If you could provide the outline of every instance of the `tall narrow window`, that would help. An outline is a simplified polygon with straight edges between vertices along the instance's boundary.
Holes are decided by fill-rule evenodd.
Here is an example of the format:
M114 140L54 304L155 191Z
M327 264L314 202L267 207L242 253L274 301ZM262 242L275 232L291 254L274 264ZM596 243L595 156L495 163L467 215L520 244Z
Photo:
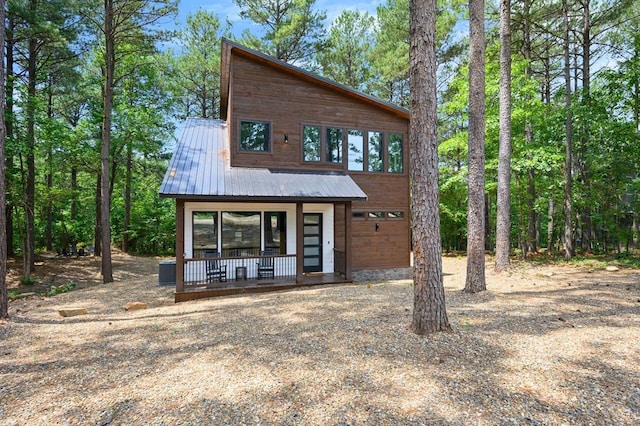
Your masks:
M343 134L342 129L338 128L327 128L326 149L326 161L330 163L341 163L343 155L342 149L343 145Z
M321 159L321 128L316 126L304 126L303 131L303 158L305 162L319 162Z
M268 152L270 149L270 125L268 122L250 121L240 121L240 150L243 151Z
M368 132L368 172L383 172L383 132Z
M286 212L264 212L264 243L266 251L270 251L274 254L286 254Z
M354 171L364 171L364 132L361 130L348 130L348 135L347 139L348 143L348 169Z
M224 257L247 256L255 256L259 254L260 248L260 224L261 212L222 212L222 253Z
M403 173L403 135L396 133L390 133L388 136L388 173Z
M218 212L193 212L192 221L192 249L193 257L198 258L205 257L204 255L206 251L218 251Z

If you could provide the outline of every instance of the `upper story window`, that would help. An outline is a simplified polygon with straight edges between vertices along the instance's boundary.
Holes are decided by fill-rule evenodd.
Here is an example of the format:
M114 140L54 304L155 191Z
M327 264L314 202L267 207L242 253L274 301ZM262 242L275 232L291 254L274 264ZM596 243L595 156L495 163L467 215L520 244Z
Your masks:
M270 151L270 133L271 135L270 123L258 121L240 121L240 151L265 152Z
M388 136L388 173L403 173L403 135L398 133L390 133Z
M304 126L303 131L303 161L308 162L320 162L321 158L321 128L317 126Z
M327 128L326 149L326 161L329 163L342 163L343 153L342 146L343 148L343 132L341 128Z
M368 134L368 172L383 172L383 156L384 152L383 147L383 133L381 132L370 131Z
M349 129L347 134L348 150L348 170L357 171L364 171L364 132L361 130L353 130Z

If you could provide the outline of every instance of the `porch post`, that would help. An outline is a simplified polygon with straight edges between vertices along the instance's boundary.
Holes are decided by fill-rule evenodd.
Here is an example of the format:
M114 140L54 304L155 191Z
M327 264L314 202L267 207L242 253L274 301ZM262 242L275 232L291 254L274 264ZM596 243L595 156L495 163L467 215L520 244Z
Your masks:
M304 253L304 226L303 203L298 201L296 204L296 284L303 284Z
M184 252L185 254L184 245L184 201L178 198L176 201L176 292L184 292Z
M352 238L351 232L352 226L352 201L345 202L345 227L344 231L345 235L345 279L348 281L352 281L352 261L351 263L352 254L351 256Z

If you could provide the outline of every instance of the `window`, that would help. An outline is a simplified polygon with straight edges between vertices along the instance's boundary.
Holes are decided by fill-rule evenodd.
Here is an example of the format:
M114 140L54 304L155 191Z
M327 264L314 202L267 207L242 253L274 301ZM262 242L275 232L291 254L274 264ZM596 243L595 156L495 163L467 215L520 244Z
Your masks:
M390 133L388 136L388 173L403 173L403 135L396 133Z
M264 240L265 250L269 250L276 254L286 254L286 212L264 212Z
M205 252L213 250L217 252L218 248L218 212L193 212L192 221L193 237L192 246L193 258L199 258L204 257Z
M373 211L368 213L368 217L371 218L383 218L385 217L385 213L381 211Z
M304 126L303 131L303 161L308 162L319 162L321 158L321 128L316 126Z
M382 132L368 132L368 172L383 172L383 136Z
M355 171L364 171L364 132L361 130L348 130L347 143L348 141L348 169Z
M250 121L240 121L240 151L267 152L270 150L270 124L266 122Z
M364 219L365 217L365 216L364 212L359 211L355 211L353 212L352 213L352 218L355 219Z
M259 255L260 247L260 212L222 212L222 253L223 257L247 256L254 256Z
M342 151L343 139L342 135L343 133L342 129L338 128L327 128L326 149L326 161L330 163L342 163Z
M400 211L391 211L387 212L387 217L391 219L397 219L404 218L404 212Z

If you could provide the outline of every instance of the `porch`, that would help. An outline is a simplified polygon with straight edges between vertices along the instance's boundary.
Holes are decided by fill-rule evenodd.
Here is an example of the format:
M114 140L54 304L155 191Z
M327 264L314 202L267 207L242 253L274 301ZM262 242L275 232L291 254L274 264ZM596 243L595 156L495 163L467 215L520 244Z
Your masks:
M264 256L232 257L198 258L184 259L184 283L181 289L177 288L175 294L175 303L209 297L248 293L256 293L283 290L317 285L345 283L352 282L340 268L336 268L336 273L304 273L301 278L296 274L297 260L296 255L268 255ZM344 251L334 250L335 265L344 265ZM274 266L267 277L258 270L265 264ZM210 272L215 270L214 275Z

